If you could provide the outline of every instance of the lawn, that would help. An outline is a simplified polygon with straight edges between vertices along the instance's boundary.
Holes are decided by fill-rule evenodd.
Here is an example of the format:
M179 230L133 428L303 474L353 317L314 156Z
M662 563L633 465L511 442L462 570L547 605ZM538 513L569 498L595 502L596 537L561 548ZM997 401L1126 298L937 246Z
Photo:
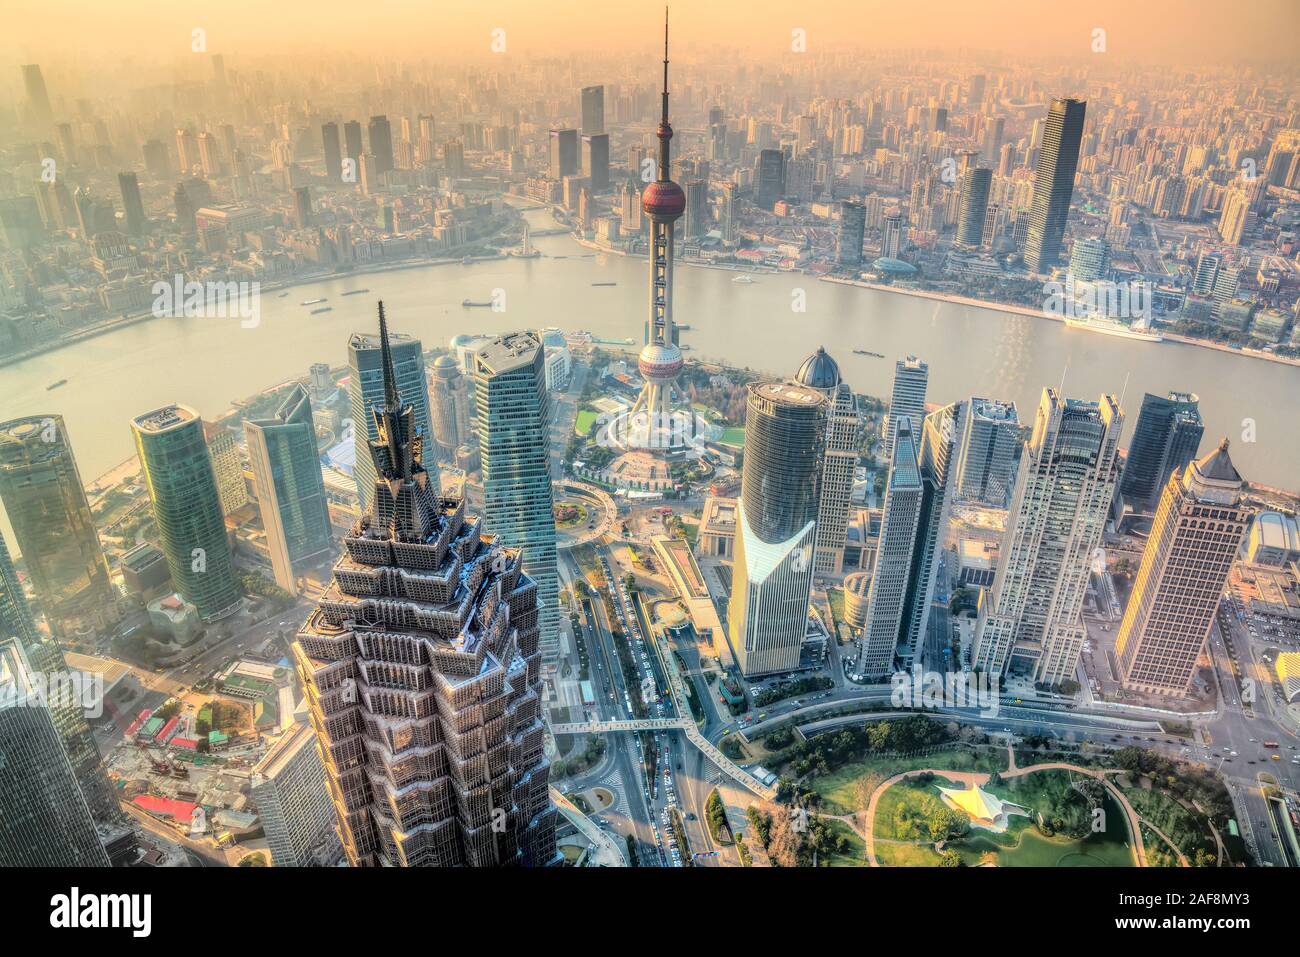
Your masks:
M598 413L592 410L584 409L577 414L575 425L575 433L584 437L588 435L596 422L598 417Z
M743 447L745 438L745 431L744 427L729 427L724 431L720 441L721 444L737 447Z
M981 749L961 749L908 757L893 757L871 758L845 765L828 774L812 778L807 783L821 798L823 810L831 814L849 814L866 808L859 798L859 780L868 773L877 777L879 783L900 772L925 768L940 770L982 771L1006 770L1005 751Z
M831 828L837 837L843 836L849 841L850 849L847 854L834 854L826 862L829 867L858 867L867 866L865 855L865 842L855 831L844 822L836 820L825 821Z

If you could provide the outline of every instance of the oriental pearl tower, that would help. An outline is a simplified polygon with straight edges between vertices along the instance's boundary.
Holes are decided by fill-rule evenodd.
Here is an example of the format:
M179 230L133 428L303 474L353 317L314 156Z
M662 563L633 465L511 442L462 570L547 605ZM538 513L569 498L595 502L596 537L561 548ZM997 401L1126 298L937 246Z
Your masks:
M674 226L685 210L686 198L683 189L670 179L670 143L674 132L669 122L668 61L668 22L666 10L661 119L657 129L658 147L657 176L642 193L642 208L650 224L649 287L649 310L645 325L645 344L638 356L638 366L644 385L632 409L613 423L612 433L616 443L626 448L682 453L696 444L696 415L688 408L674 408L672 387L684 364L672 313Z

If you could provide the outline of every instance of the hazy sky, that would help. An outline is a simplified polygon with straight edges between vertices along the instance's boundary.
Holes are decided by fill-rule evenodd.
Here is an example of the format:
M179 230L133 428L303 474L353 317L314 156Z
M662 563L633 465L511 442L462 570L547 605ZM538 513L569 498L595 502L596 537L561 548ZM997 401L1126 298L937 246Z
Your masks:
M579 50L642 51L657 42L663 3L626 0L167 0L0 0L0 59L9 63L93 58L97 53L165 62L189 51L191 31L198 26L207 31L208 49L236 60L241 52L259 56L281 52L350 50L356 53L462 59L478 50L488 54L494 28L505 29L506 54L524 57ZM1110 53L1206 66L1226 60L1296 60L1295 45L1300 32L1300 0L816 0L675 0L670 4L675 37L685 50L720 45L743 47L759 58L789 53L792 28L805 30L809 48L855 45L869 48L982 49L1069 55L1089 54L1093 28L1104 28Z

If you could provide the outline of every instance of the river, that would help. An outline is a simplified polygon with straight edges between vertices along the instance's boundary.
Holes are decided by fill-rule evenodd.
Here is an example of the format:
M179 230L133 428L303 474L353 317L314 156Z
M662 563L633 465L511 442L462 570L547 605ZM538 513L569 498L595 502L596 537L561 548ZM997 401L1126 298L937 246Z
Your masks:
M460 333L554 326L589 330L599 337L640 339L647 306L645 261L590 252L565 235L536 238L542 258L433 266L326 279L262 294L260 324L244 329L237 318L166 318L146 321L0 369L0 419L53 412L64 415L83 479L90 481L132 454L129 419L173 400L186 403L208 417L222 414L237 400L284 380L305 375L313 361L344 365L349 333L376 328L375 299L383 297L391 328L420 337L427 348ZM1103 391L1124 392L1126 445L1144 391L1186 390L1200 394L1207 448L1225 434L1233 441L1233 458L1246 479L1281 488L1300 489L1300 442L1295 421L1300 410L1300 368L1173 342L1143 343L1065 327L1053 321L825 282L790 274L760 274L752 284L733 283L733 273L707 268L679 267L676 271L675 319L692 327L681 335L689 358L711 358L786 376L818 345L827 346L855 391L888 396L895 356L918 354L930 364L929 401L948 402L975 394L1017 402L1022 421L1031 421L1043 386L1064 383L1066 395L1093 398ZM505 290L505 311L461 307L462 299L486 300L494 289ZM326 297L333 311L312 316L300 301ZM527 214L536 229L552 226L547 213L536 209ZM1253 420L1255 441L1243 441L1244 420ZM882 353L885 359L854 355L855 348ZM363 287L369 294L343 297L342 292ZM60 378L69 382L52 392L45 387Z

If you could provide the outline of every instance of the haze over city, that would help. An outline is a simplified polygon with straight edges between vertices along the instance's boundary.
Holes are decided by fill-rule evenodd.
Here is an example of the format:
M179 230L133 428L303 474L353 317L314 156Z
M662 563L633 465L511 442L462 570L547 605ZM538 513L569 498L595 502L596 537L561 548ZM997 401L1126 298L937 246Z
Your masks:
M17 3L0 12L0 867L45 868L50 927L128 926L145 938L211 892L213 869L268 867L287 908L376 887L340 868L543 868L561 900L568 868L609 867L615 894L641 869L802 869L917 921L930 905L847 868L961 868L969 901L995 887L987 868L1052 868L1089 928L1247 929L1300 859L1300 92L1296 2L1220 3L575 3ZM64 879L110 866L143 891L121 905ZM1218 868L1222 894L1178 897L1200 868ZM1071 879L1077 866L1107 868L1107 881ZM1042 893L1031 875L1006 900Z

